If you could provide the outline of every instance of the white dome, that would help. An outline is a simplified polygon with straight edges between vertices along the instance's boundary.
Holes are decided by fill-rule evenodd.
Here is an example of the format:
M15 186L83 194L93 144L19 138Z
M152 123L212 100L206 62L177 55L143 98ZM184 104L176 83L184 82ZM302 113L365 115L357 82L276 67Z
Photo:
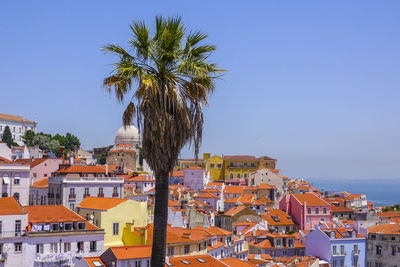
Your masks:
M123 125L117 132L115 138L115 145L122 144L127 144L136 145L136 144L140 145L140 135L138 130L135 126L131 125L124 127Z

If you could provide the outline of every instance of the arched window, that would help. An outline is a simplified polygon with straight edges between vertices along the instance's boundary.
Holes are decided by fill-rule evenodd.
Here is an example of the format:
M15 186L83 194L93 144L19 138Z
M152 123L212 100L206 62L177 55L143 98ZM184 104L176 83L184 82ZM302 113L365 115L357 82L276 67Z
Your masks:
M3 184L10 184L9 174L7 173L3 173L2 178L3 176Z
M247 178L247 173L245 173L244 176L244 178Z
M233 179L233 173L230 173L230 179Z
M240 169L241 163L239 162L237 162L237 167L239 167Z
M238 173L237 176L238 180L240 177L240 173Z

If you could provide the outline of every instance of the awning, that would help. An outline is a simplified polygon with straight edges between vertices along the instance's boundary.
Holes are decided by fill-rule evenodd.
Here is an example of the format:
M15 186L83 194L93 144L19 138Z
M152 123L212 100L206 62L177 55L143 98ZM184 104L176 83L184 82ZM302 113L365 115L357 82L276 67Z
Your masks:
M9 177L3 177L3 183L6 184L10 184L10 180Z

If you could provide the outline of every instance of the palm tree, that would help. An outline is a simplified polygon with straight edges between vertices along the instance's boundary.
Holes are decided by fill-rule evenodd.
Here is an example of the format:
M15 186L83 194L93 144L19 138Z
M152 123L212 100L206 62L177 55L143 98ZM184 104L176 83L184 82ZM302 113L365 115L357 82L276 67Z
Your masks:
M104 79L104 85L110 93L114 92L118 101L122 103L129 95L129 101L123 114L123 124L128 125L132 124L132 120L136 115L138 127L142 134L142 150L143 156L154 172L156 179L154 221L151 266L164 266L166 249L166 235L168 215L168 188L169 174L173 169L181 149L187 143L193 144L196 157L197 157L202 138L203 118L202 106L207 105L209 94L215 90L215 78L219 78L223 70L212 64L207 62L211 53L217 49L214 45L199 44L208 36L200 31L186 31L180 17L168 18L157 16L155 20L156 26L154 36L150 35L149 27L143 22L134 22L130 27L133 36L129 39L129 51L118 45L112 44L106 45L103 50L119 57L119 61L113 64L114 68L111 76Z

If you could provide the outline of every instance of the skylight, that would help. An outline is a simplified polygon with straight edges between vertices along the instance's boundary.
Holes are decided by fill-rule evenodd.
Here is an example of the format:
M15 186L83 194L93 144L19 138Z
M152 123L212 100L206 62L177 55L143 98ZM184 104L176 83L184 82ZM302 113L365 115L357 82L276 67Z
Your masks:
M93 262L94 266L98 267L105 266L102 264L98 261L93 261L92 264Z
M187 265L191 264L189 262L185 260L181 260L181 262Z
M198 261L202 263L206 263L206 261L200 258L197 258Z

